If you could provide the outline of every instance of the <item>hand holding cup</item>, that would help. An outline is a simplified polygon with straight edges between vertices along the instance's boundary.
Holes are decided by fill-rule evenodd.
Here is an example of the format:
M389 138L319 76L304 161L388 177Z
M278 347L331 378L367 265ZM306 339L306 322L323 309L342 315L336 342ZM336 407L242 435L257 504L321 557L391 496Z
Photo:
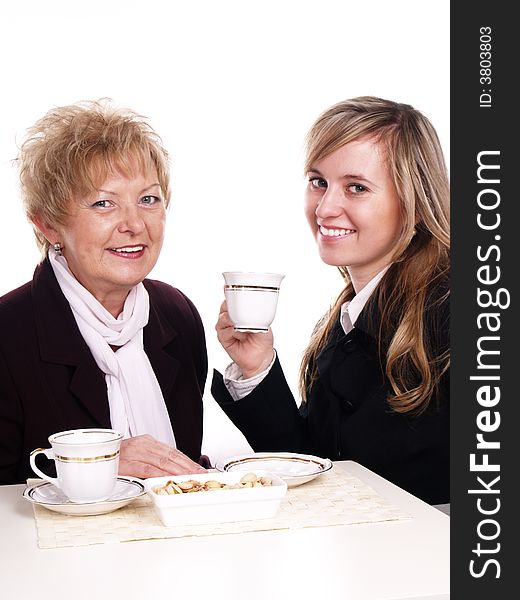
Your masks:
M244 378L249 378L267 369L273 358L273 337L270 326L275 316L280 285L284 275L272 273L236 272L224 272L225 288L224 288L226 300L222 303L216 327L217 336L221 344L231 358L241 370Z
M273 346L273 335L270 328L266 333L260 335L256 333L237 331L229 316L226 300L221 305L217 323L215 327L219 341L230 357L241 369L244 378L249 378L266 369L272 361L274 351Z

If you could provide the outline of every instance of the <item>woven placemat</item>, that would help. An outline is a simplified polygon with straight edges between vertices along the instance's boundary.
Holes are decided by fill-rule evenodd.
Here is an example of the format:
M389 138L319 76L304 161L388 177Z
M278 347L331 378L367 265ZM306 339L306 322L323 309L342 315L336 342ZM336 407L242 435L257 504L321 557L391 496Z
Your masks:
M69 516L50 511L38 505L33 504L39 548L75 547L89 545L150 539L173 538L192 536L202 536L259 531L331 526L401 520L412 518L392 505L357 478L340 469L333 469L306 484L289 489L274 519L176 527L164 527L156 514L150 499L146 496L138 498L129 505L108 514L93 516Z

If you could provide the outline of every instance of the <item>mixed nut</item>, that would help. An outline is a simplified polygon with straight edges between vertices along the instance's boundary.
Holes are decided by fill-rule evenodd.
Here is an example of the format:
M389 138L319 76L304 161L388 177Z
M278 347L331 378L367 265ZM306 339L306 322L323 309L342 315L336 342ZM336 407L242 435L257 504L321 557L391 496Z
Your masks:
M239 489L256 487L271 486L273 481L266 477L259 477L254 473L246 473L240 478L239 482L232 484L225 484L215 480L209 480L205 482L197 481L192 479L180 482L176 482L173 480L169 480L163 485L152 488L155 493L159 495L168 495L225 489Z

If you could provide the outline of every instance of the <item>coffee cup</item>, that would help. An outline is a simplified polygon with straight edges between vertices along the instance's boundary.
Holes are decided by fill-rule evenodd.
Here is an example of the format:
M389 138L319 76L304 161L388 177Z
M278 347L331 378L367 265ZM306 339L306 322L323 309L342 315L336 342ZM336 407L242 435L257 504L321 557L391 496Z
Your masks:
M255 272L235 272L223 272L225 284L225 294L229 316L234 325L235 331L250 332L267 332L275 316L281 282L284 278L284 274Z
M71 502L80 503L102 501L108 499L116 487L119 462L119 456L122 434L112 429L77 429L55 433L48 438L51 448L33 450L30 455L30 464L32 469L38 476L59 488L68 498ZM36 457L40 454L44 454L47 458L55 461L57 477L50 477L41 471L35 464Z

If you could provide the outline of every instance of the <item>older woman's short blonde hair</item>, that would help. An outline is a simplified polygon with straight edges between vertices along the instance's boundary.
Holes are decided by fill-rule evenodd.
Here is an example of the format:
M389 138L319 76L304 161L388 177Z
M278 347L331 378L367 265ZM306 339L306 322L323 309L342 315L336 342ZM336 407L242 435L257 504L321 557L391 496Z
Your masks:
M63 224L74 196L84 196L95 193L110 172L117 172L127 175L151 166L156 169L166 207L170 199L170 179L168 153L163 146L160 138L147 122L146 118L128 109L114 106L108 98L95 101L87 101L52 109L29 129L18 156L22 197L27 218L33 223L37 243L44 256L48 252L49 242L34 224L36 218L51 226Z

